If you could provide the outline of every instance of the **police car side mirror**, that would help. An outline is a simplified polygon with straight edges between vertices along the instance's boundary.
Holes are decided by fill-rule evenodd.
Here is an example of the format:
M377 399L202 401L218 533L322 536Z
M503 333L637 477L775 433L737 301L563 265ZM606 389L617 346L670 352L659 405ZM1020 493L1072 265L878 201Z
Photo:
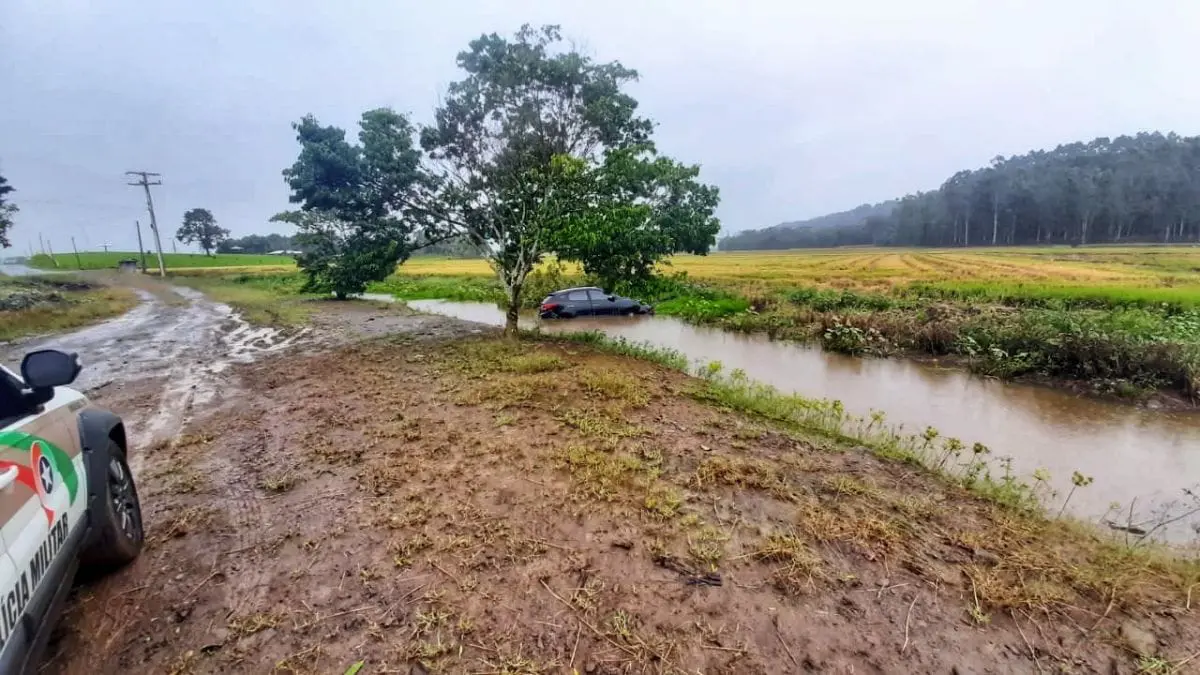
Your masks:
M52 391L54 387L70 385L75 380L82 368L76 353L67 353L56 350L40 350L26 354L21 365L21 373L26 385L35 391Z

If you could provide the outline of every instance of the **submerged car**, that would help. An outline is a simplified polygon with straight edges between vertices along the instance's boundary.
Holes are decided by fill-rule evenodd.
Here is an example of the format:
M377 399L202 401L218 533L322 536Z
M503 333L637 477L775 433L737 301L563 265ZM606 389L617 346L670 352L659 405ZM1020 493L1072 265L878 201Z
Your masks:
M598 287L579 287L560 290L549 295L542 302L539 314L540 318L572 318L580 316L652 314L654 309L649 305L629 298L610 294Z
M144 541L143 522L136 488L126 459L129 448L125 426L118 416L94 406L82 393L68 387L81 371L77 356L49 349L27 353L19 376L0 365L0 606L0 673L32 673L38 670L38 659L70 590L77 569L90 573L110 570L129 563L139 555Z

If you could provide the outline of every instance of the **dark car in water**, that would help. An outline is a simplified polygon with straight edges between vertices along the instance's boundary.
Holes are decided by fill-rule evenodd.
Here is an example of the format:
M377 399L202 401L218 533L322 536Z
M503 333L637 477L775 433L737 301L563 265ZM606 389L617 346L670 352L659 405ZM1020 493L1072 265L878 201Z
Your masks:
M541 318L572 318L580 316L619 315L648 314L653 313L653 309L650 305L628 298L611 294L598 287L580 287L560 290L549 295L542 302L539 314Z

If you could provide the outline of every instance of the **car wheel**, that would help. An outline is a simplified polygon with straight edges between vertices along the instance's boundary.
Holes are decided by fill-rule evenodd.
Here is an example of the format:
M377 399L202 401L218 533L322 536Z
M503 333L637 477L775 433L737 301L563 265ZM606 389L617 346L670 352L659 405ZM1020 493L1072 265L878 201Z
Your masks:
M108 448L108 465L106 469L106 483L99 491L101 499L94 507L95 526L97 530L95 541L81 554L81 560L85 565L107 568L115 568L131 562L140 554L144 541L144 529L137 489L123 451L115 442L110 441Z

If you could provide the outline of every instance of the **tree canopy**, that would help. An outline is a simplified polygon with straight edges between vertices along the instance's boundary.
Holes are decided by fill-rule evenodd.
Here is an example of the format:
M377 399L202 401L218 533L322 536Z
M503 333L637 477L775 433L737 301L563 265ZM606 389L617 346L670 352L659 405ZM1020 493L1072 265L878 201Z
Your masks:
M8 195L15 190L7 181L3 175L0 175L0 248L6 248L12 245L8 237L8 232L13 224L13 217L17 210L16 205L8 202Z
M207 208L194 208L185 212L182 224L176 233L176 239L182 243L198 243L206 255L210 255L213 250L217 248L220 243L229 236L229 231L218 226L214 216Z
M522 288L528 275L547 252L582 262L589 272L610 277L623 272L644 274L658 259L676 250L707 252L720 226L711 215L717 199L716 189L695 183L698 167L684 167L656 155L651 139L653 123L637 114L637 101L622 89L638 75L618 62L599 63L564 45L558 26L523 27L510 39L492 33L475 39L457 60L466 77L450 86L432 126L421 131L422 147L429 153L431 174L437 182L435 216L485 249L508 295L508 332L515 332Z
M863 244L911 246L959 246L1200 241L1200 137L1182 137L1175 134L1141 133L1135 136L1099 138L1087 143L1078 142L1007 158L998 156L985 168L961 171L948 178L938 189L906 196L901 200L855 210L870 210L830 228L782 226L740 233L722 240L721 247L728 250Z
M492 33L472 41L456 60L465 77L449 86L431 125L420 130L420 150L412 143L415 131L407 118L385 108L363 113L357 145L348 142L342 129L321 125L310 115L294 125L301 148L297 162L283 173L301 210L276 216L301 230L296 240L306 252L299 259L312 291L332 291L340 297L363 291L368 282L384 278L417 249L455 240L460 250L478 250L491 262L509 297L507 330L514 333L522 289L528 275L546 254L580 262L589 273L608 280L635 280L649 275L657 262L674 251L708 252L720 227L713 214L719 198L716 188L698 182L699 169L659 156L651 140L653 123L637 114L637 103L624 89L638 74L618 62L599 63L565 45L557 26L523 27L510 39Z
M300 211L276 215L274 220L293 223L298 229L297 241L306 252L297 261L307 277L307 291L333 293L340 298L363 292L369 282L383 279L418 246L417 235L422 227L431 227L423 212L412 210L413 200L428 183L420 164L421 156L413 141L413 128L407 118L389 109L375 109L362 114L357 144L350 144L343 129L322 125L310 114L294 125L301 148L297 161L282 173L291 189L290 202L300 205Z

